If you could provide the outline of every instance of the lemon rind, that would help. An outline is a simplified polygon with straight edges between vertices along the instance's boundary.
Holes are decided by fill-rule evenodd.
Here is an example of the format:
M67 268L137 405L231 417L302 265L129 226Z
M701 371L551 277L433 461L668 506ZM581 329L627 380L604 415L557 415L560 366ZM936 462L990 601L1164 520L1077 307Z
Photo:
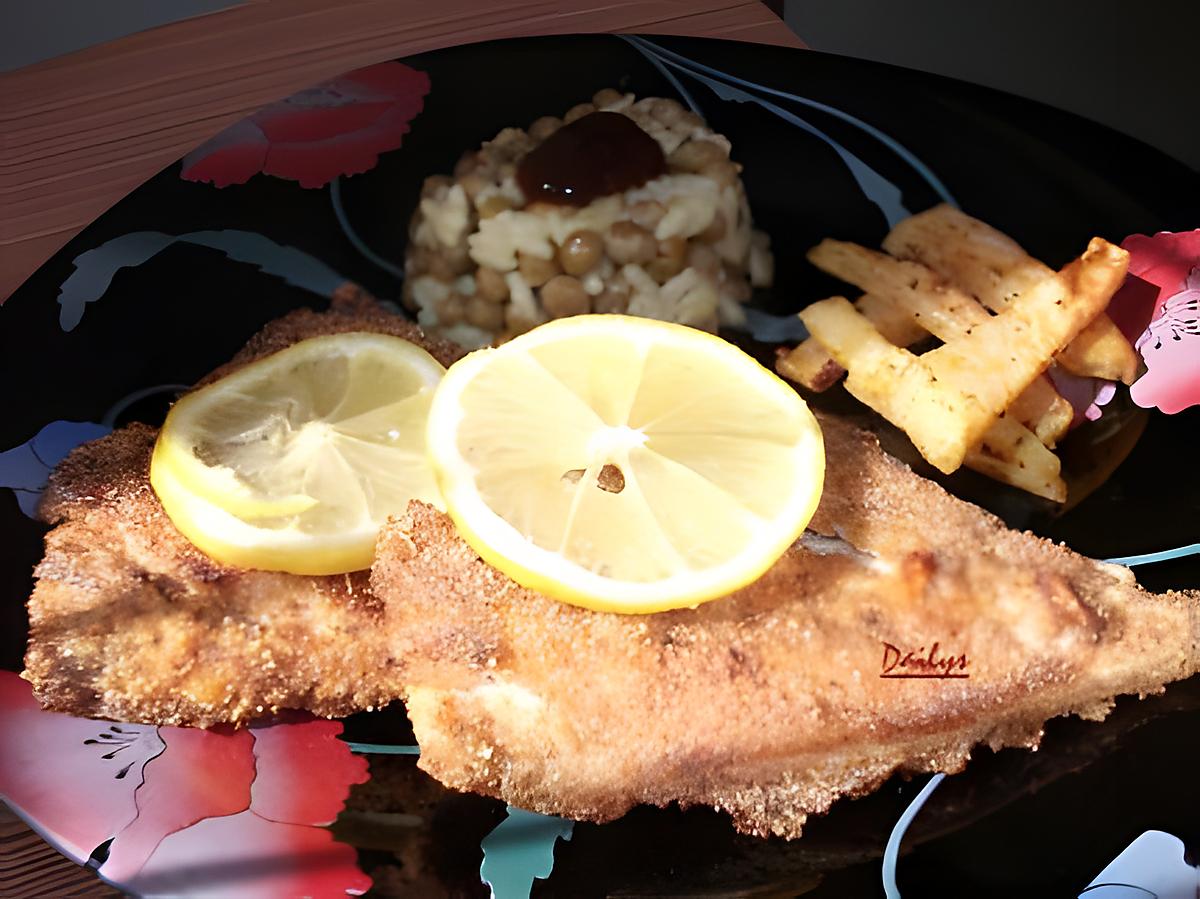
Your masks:
M597 611L642 614L692 607L725 596L760 578L801 535L816 510L822 492L825 462L819 423L793 389L738 348L716 336L674 324L614 315L591 315L561 319L542 326L498 348L475 351L451 367L439 387L427 423L427 445L431 466L451 517L462 537L485 561L525 587L547 596ZM662 339L686 342L733 361L759 389L776 392L781 408L792 408L804 424L795 450L797 470L815 472L814 478L798 483L791 500L763 528L775 536L750 544L745 551L715 567L676 575L652 582L628 582L602 576L532 543L484 502L474 487L473 469L457 449L456 433L464 412L458 401L464 387L492 362L491 354L525 352L567 333L582 333L584 329L650 344Z

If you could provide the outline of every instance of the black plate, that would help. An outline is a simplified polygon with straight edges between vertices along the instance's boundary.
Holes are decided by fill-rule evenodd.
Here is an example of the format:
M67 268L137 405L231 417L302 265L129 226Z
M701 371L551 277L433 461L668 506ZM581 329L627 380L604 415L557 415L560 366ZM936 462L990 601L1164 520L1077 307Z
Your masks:
M1144 145L1075 116L998 92L911 71L814 53L718 41L655 38L657 46L750 84L740 88L801 118L897 187L904 207L915 212L939 201L939 190L895 145L907 149L967 211L999 227L1052 266L1066 262L1095 234L1117 242L1129 234L1200 226L1200 176ZM128 232L242 228L303 250L382 297L397 297L398 281L357 252L335 220L328 190L306 190L266 175L223 190L181 179L177 164L151 179L69 243L0 309L0 382L6 386L0 450L24 444L52 420L100 422L118 400L150 385L190 383L224 360L264 323L297 306L323 306L325 300L209 249L178 243L137 267L122 269L73 330L60 328L57 294L78 255ZM947 780L911 829L899 870L905 895L1074 895L1140 832L1157 827L1200 847L1199 793L1190 768L1200 721L1200 686L1193 679L1143 703L1125 698L1105 724L1052 721L1040 753L980 751L966 774ZM579 826L571 843L559 844L555 871L534 895L880 895L880 855L889 831L919 785L896 778L869 799L841 802L793 844L734 836L725 818L713 812L640 809L611 826ZM400 150L385 154L370 172L342 180L343 205L355 231L378 254L398 263L422 178L451 171L460 153L510 125L561 112L607 85L646 95L675 95L675 89L635 45L613 36L503 41L438 51L405 60L431 77L432 91ZM776 286L757 301L771 313L791 312L840 288L803 262L803 251L826 235L877 245L888 229L885 215L866 197L831 144L759 103L724 100L690 74L680 76L713 126L732 139L758 225L771 233L778 265ZM1194 414L1143 416L1128 408L1113 414L1118 438L1098 450L1089 439L1068 450L1074 467L1118 465L1106 482L1062 515L1003 487L963 476L946 480L950 489L1083 553L1104 558L1200 542L1200 484L1188 478ZM0 525L5 536L0 575L0 666L19 671L26 635L24 608L45 530L20 512L16 495L0 490ZM432 882L467 895L478 889L479 839L498 819L496 803L442 796L428 853ZM1197 585L1200 562L1183 560L1137 571L1152 589ZM131 404L115 420L161 420L164 396ZM396 863L389 852L373 849L361 856L368 871ZM379 732L388 719L351 720L351 733ZM847 115L770 94L766 89L789 92ZM379 759L377 780L401 763ZM846 114L888 136L884 141Z

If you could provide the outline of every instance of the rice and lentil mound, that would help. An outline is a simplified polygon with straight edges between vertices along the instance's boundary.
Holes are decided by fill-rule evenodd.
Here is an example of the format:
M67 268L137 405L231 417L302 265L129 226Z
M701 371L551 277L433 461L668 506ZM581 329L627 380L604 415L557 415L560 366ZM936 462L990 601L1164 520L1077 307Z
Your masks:
M681 323L713 331L721 324L740 324L753 287L770 286L774 274L767 235L754 229L737 162L730 160L730 142L673 99L636 98L607 88L561 118L542 117L525 129L507 128L459 161L453 177L434 175L424 181L420 203L410 225L404 300L423 328L471 348L501 342L553 318L590 312L618 312ZM665 160L664 173L623 191L593 198L583 206L527 198L516 177L522 160L566 125L597 112L623 114L658 144Z

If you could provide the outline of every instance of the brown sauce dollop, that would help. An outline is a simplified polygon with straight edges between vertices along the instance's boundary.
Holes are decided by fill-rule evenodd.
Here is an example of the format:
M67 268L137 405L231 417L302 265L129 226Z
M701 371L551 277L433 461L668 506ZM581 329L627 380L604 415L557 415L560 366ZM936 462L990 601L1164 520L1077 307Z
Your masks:
M517 168L516 180L529 203L540 202L582 207L599 197L616 194L641 185L667 171L666 161L659 143L623 114L608 112L594 112L563 126L523 158Z

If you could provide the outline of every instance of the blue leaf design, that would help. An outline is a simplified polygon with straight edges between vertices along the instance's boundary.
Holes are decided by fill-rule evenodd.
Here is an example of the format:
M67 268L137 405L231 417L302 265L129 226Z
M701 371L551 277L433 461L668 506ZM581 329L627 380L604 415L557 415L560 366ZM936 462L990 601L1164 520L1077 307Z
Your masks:
M508 816L480 843L485 855L480 870L480 879L490 887L493 899L528 899L534 880L549 877L554 865L554 848L558 839L570 840L574 830L574 821L534 813L508 806Z
M126 411L133 404L148 397L163 393L172 393L177 396L189 389L189 385L181 384L161 384L137 390L127 395L112 405L101 420L101 424L111 429L120 415Z
M911 215L904 205L900 189L831 137L790 111L773 102L754 96L741 88L683 68L677 64L667 61L668 65L679 68L710 88L722 99L737 102L750 102L758 105L793 125L825 142L834 150L846 165L854 179L868 199L878 207L891 227Z
M643 57L649 61L672 86L683 99L692 112L704 117L700 107L691 94L675 75L664 63L664 58L659 55L666 52L650 42L637 37L626 35L618 35L618 37L633 46Z
M22 513L31 518L35 518L36 506L51 471L75 447L103 436L111 431L110 427L89 422L54 421L42 428L35 436L25 443L0 453L0 487L9 487L14 493Z
M929 167L897 140L869 123L839 109L811 99L756 83L706 65L662 47L644 38L633 36L621 36L652 62L680 92L694 111L700 112L695 103L674 77L665 68L663 61L694 76L698 72L713 76L727 83L755 90L817 110L839 119L859 129L886 146L921 176L941 200L953 206L957 203L944 184Z
M1079 899L1165 899L1200 895L1200 871L1188 862L1185 844L1177 837L1164 831L1150 830L1143 833L1125 848L1079 895Z
M152 231L137 232L121 236L83 253L74 260L75 270L63 283L59 290L60 324L64 331L70 331L79 324L87 304L102 298L118 269L140 265L176 242L184 242L220 250L236 261L253 264L266 273L282 278L287 283L322 296L329 296L348 280L321 261L296 248L279 244L260 234L237 230L212 230L173 235Z
M398 745L365 743L345 741L351 752L362 754L373 754L406 755L418 756L421 752L417 745Z
M946 777L945 773L937 773L932 776L896 822L885 847L882 865L882 882L886 899L900 899L900 892L897 884L896 871L900 844L909 826L928 799Z
M799 342L805 340L809 335L805 326L797 315L776 316L748 306L744 308L745 320L740 329L747 332L757 341L774 344Z
M369 247L352 226L345 211L341 195L341 177L335 177L330 183L330 198L336 219L345 237L358 252L378 267L400 280L404 280L404 269L381 256L369 248Z
M1136 555L1107 559L1108 563L1123 565L1129 567L1163 561L1167 561L1192 555L1200 554L1200 542L1187 545L1167 550Z

